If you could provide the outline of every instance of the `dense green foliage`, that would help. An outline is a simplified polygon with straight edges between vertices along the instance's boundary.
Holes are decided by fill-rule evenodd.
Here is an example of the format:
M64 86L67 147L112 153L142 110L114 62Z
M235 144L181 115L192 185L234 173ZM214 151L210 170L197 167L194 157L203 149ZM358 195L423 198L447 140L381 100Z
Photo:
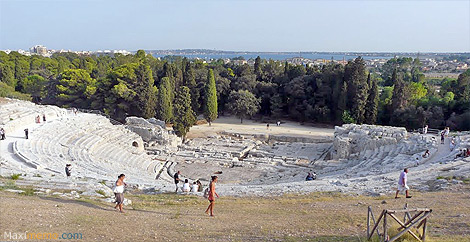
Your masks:
M228 107L236 116L240 118L241 124L244 118L250 117L256 113L259 109L259 105L260 101L250 92L246 90L240 90L238 91L232 91L229 96L229 102Z
M217 97L215 79L214 74L212 69L209 69L206 86L205 87L205 100L204 115L205 119L209 122L209 126L217 117Z
M196 118L192 109L190 92L189 88L185 86L181 86L176 96L175 101L174 107L175 111L175 117L173 125L173 128L178 136L183 138L183 142L187 133L192 125L196 122Z
M6 53L0 51L0 95L31 100L42 103L101 110L118 120L124 120L126 116L155 117L173 123L176 131L183 137L192 123L191 113L195 116L203 114L209 122L221 115L236 115L242 118L253 116L258 119L288 119L303 122L316 122L332 124L347 122L403 126L415 129L427 124L433 129L448 126L452 129L470 129L470 71L461 74L457 79L427 80L421 71L420 60L409 58L392 58L380 68L367 69L363 59L357 58L344 65L332 63L319 67L313 67L257 58L246 64L224 63L223 59L211 63L174 56L157 59L141 50L134 55L90 56L68 53L56 53L50 58L38 56L24 56L16 52Z

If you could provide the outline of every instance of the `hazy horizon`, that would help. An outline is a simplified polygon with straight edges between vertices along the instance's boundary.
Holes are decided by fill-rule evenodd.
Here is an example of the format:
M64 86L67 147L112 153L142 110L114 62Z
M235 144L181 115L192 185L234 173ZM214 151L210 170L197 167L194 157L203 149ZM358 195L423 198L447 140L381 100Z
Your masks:
M57 0L0 0L0 49L27 49L40 43L50 49L85 50L158 50L204 49L222 51L255 52L311 52L412 53L470 53L470 1L328 1L316 0L272 1L262 0L246 1L223 0L217 1L150 1L146 0L130 2L125 1Z

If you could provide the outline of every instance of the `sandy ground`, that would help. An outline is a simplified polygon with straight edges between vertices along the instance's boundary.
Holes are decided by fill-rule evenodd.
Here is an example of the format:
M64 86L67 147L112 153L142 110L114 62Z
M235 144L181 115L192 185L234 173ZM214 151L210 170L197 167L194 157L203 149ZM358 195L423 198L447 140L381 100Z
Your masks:
M365 241L367 206L371 206L376 217L384 209L401 209L407 201L410 208L425 207L433 209L433 213L428 222L428 236L426 241L470 241L470 208L468 204L470 197L470 186L466 185L454 191L423 193L413 193L413 199L393 199L393 197L372 197L341 195L334 193L315 193L307 195L286 196L269 198L245 198L223 197L216 201L215 217L210 217L203 213L208 204L205 199L186 195L163 194L157 195L125 195L133 200L133 205L125 207L127 213L121 214L113 210L112 204L86 200L68 200L61 198L18 195L0 190L0 232L11 232L22 233L26 232L43 233L81 233L82 239L73 241L293 241Z
M320 128L307 125L300 125L300 123L288 121L282 121L282 125L278 126L274 123L270 123L269 129L267 129L267 123L260 123L249 120L244 120L242 124L239 119L235 117L220 117L210 125L206 124L193 126L187 136L187 138L204 137L211 136L223 131L242 133L261 134L284 135L304 137L325 137L323 136L333 137L334 133L334 129L330 128Z

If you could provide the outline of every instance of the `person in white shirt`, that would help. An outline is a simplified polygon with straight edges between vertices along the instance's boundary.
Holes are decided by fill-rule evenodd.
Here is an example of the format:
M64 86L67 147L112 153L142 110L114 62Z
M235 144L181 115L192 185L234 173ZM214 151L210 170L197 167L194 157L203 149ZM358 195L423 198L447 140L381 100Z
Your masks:
M399 198L398 196L399 192L404 191L405 191L406 195L406 198L410 198L413 197L409 195L409 188L407 184L407 176L408 170L406 167L403 172L401 172L398 183L398 190L397 188L395 199Z
M191 187L191 192L195 193L198 192L198 188L199 188L198 184L195 182L194 181Z
M183 192L190 192L190 187L189 180L187 179L185 179L185 183L184 183L182 188Z

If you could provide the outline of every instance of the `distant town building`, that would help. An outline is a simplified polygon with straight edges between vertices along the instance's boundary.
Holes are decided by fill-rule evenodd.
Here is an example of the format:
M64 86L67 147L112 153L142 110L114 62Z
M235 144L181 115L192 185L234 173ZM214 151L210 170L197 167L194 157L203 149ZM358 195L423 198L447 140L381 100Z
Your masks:
M46 55L48 54L47 49L45 46L40 45L36 45L36 46L30 48L30 52L33 53L45 56Z

